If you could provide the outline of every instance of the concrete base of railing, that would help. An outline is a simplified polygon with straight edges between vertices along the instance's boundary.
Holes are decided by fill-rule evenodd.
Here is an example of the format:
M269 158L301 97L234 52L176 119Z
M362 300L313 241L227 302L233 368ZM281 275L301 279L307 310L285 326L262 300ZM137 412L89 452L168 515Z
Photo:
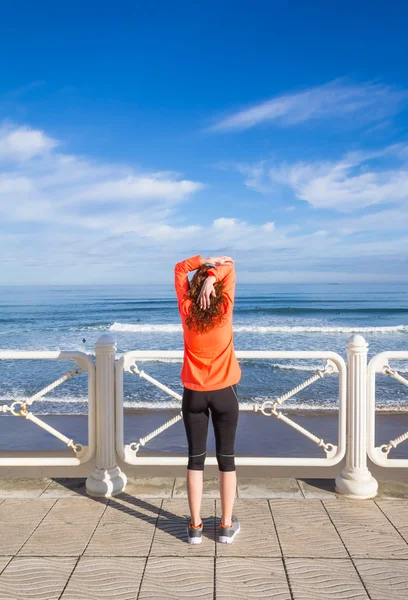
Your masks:
M373 477L368 469L349 469L345 468L335 479L335 488L336 492L350 498L359 499L367 499L375 497L377 495L378 487L378 481Z
M88 495L98 497L110 497L115 496L124 491L127 481L127 477L117 465L111 469L105 470L99 469L95 469L91 475L89 475L86 481L86 490Z

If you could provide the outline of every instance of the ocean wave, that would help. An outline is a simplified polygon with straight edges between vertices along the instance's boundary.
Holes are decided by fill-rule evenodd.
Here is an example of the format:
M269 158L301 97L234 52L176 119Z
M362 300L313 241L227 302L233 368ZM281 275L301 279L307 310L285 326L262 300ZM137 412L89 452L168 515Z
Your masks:
M333 327L327 326L318 327L310 326L273 326L251 325L238 325L234 327L234 332L239 333L243 332L248 333L258 333L262 334L271 333L370 333L384 334L401 332L402 333L408 332L408 325L384 326L356 326L352 327L348 326L337 326ZM182 332L182 326L179 324L138 324L114 322L109 328L110 331L118 332L149 333L177 333Z
M387 316L391 315L408 314L408 308L378 308L374 307L366 308L341 308L337 307L333 308L315 307L293 307L289 306L285 307L264 307L260 306L244 308L239 306L235 308L235 313L255 314L286 315L303 315L318 314L323 316L326 315L347 315L351 314L368 315L382 315Z

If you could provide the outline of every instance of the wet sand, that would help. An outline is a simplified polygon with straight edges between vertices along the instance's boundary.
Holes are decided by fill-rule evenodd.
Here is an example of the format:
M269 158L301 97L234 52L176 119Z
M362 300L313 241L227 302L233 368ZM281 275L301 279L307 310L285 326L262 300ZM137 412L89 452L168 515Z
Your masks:
M236 454L244 456L309 457L324 457L324 451L288 425L274 418L252 413L242 412L240 416L236 441ZM0 452L37 451L63 450L67 448L58 440L32 423L22 418L0 415ZM126 444L138 440L176 415L178 411L150 411L125 415L124 439ZM157 454L168 453L182 455L187 452L187 448L183 424L181 420L140 449L139 454ZM337 445L337 413L292 414L290 418L326 441ZM82 444L87 444L87 417L83 415L43 415L42 419L69 437ZM378 413L377 418L377 427L376 436L378 445L385 443L397 437L408 430L408 413ZM408 440L392 452L392 458L408 458ZM215 445L212 426L210 422L207 448L210 455L215 451Z

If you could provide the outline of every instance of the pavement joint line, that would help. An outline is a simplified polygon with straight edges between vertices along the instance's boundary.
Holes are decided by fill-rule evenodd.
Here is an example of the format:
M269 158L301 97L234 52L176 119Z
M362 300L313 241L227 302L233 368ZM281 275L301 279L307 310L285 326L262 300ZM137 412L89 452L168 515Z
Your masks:
M395 526L387 515L378 504L378 500L376 501L374 501L374 503L381 512L392 526L403 540L407 545L408 543L403 536L397 527Z
M174 477L172 490L171 494L171 498L175 497L174 496L174 494L176 483L176 477Z
M215 554L214 555L213 559L214 559L213 578L213 600L216 600L216 576L217 558Z
M54 480L53 478L49 478L49 482L47 486L42 491L40 495L38 496L41 497L42 497L44 493L50 486L53 482Z
M14 556L9 556L9 560L7 562L4 566L4 567L0 569L0 576L3 573L6 568L10 563L13 560Z
M333 526L343 545L352 564L358 577L361 582L366 593L369 599L371 600L371 595L370 595L363 579L359 572L349 551L340 533L336 527L324 502L321 499L321 503L328 516L329 519Z
M217 503L218 499L214 499L214 522L213 520L214 526L214 542L215 540L214 558L218 558L218 554L217 537L216 539L217 531Z
M110 499L108 502L104 503L105 505L105 507L96 524L84 548L80 557L84 555L94 535L96 530L100 523L102 518L106 511L109 504L110 504Z
M279 546L281 557L282 562L286 578L291 599L294 600L294 595L291 584L283 551L276 524L273 514L271 503L268 498L267 503L270 513L272 522L275 532Z
M162 510L164 499L161 499L161 503L156 517L155 525L151 541L145 561L143 571L141 576L139 588L136 600L138 600L140 596L141 591L144 578L147 565L148 561L150 557L151 551L153 544L157 528L158 518L159 520L160 516Z
M17 556L19 553L31 538L38 528L48 515L57 502L56 498L53 503L34 529L28 537L23 543L18 550L13 556Z
M269 558L280 559L284 558L287 559L307 559L319 561L349 561L350 557L319 557L307 555L299 555L269 556L261 555L263 556L251 555L252 556L235 554L230 558L248 559L246 558L261 559ZM141 558L139 559L152 558L158 559L167 558L189 558L192 556L192 552L186 551L186 554L176 555L172 554L156 556L138 555L131 555L115 554L91 556L93 558L104 558L108 559L113 558ZM23 557L29 559L36 558L42 558L46 559L53 558L78 558L78 554L72 555L55 556L45 555L35 555L25 556ZM377 559L363 558L359 557L358 559L351 559L352 560L371 560L389 562L407 562L407 558L386 558ZM197 555L196 558L209 558L210 556ZM11 556L10 561L15 558L23 558L20 556ZM222 556L216 556L217 559L227 557L224 555ZM81 554L79 558L83 557ZM88 554L84 557L87 558Z
M60 600L66 589L70 580L71 580L73 574L76 569L78 564L81 557L82 556L78 556L74 566L64 586L62 591L58 598L58 600Z
M301 493L304 499L305 498L306 500L306 497L302 488L300 485L299 480L298 478L295 478L295 480Z
M149 556L148 555L145 559L145 563L143 569L143 570L140 581L139 588L137 595L136 600L139 600L140 595L142 588L142 586L144 579L146 569L148 560L149 560ZM154 538L154 535L153 536Z

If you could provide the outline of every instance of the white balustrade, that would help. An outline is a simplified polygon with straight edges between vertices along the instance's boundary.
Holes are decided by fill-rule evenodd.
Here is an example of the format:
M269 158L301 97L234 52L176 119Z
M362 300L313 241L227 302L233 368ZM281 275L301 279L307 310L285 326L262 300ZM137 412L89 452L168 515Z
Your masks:
M91 357L82 352L40 352L0 351L0 360L76 360L75 368L31 396L0 405L0 412L27 419L64 443L72 451L73 456L53 456L52 452L28 457L0 456L0 466L75 466L89 461L91 472L86 481L88 495L108 497L120 494L126 487L126 476L117 465L117 457L129 465L187 465L187 457L165 456L154 457L138 453L149 441L182 419L181 408L181 395L155 379L139 367L138 361L161 359L183 359L183 351L129 351L115 362L115 343L111 336L104 334L95 345L96 368ZM408 388L408 380L389 365L389 360L408 359L408 352L384 352L374 357L367 368L367 353L368 345L361 335L353 335L347 343L347 368L341 356L333 352L261 351L237 351L237 359L288 359L321 360L325 363L312 376L277 398L263 402L240 403L240 410L253 412L278 419L315 443L322 451L322 457L236 457L236 465L287 466L318 466L323 468L336 465L346 456L345 467L336 479L336 492L355 498L370 498L376 495L378 485L367 467L367 452L373 462L383 467L408 467L408 459L392 459L392 451L400 444L408 440L408 431L391 440L386 440L379 448L375 444L375 391L376 373L385 373ZM41 397L67 380L86 371L88 375L88 446L83 447L33 414L30 407ZM180 412L153 431L128 445L124 445L123 377L125 371L147 381L180 402ZM331 374L338 374L339 383L338 432L337 440L326 440L316 435L285 414L285 401L319 380ZM216 457L208 457L205 464L216 465Z
M368 427L368 435L367 448L368 454L372 461L376 464L383 467L408 467L408 459L402 459L392 458L392 454L393 450L402 443L408 440L408 431L392 440L387 440L380 447L376 446L376 404L375 400L376 380L376 373L381 373L389 376L393 378L401 384L408 387L408 380L391 367L389 361L392 360L408 360L408 351L387 351L374 356L370 362L368 368L367 391Z
M32 456L27 457L9 456L0 456L0 466L16 467L21 466L76 466L89 461L94 457L96 445L95 438L95 368L92 359L86 354L81 352L47 351L0 351L0 361L5 360L75 360L76 366L69 372L28 398L21 398L0 406L0 413L9 413L15 417L22 417L43 429L58 439L73 451L72 457L54 456L50 452L45 456L36 456L34 450ZM83 446L63 434L32 413L29 409L33 403L43 397L49 392L72 377L78 375L83 372L87 372L88 376L88 446Z
M88 494L92 496L108 497L117 495L123 491L127 481L126 476L120 469L117 464L115 451L114 400L115 387L114 382L115 370L114 366L116 346L113 339L110 335L106 334L100 337L95 345L96 367L96 398L97 404L96 427L96 439L97 447L95 468L86 481L86 489Z
M367 465L367 453L366 449L367 433L366 402L366 382L368 345L362 335L353 335L349 340L347 348L347 367L348 371L347 384L347 441L346 464L345 469L336 477L336 491L349 497L362 499L374 497L377 492L378 484L369 471Z
M346 418L346 366L341 356L334 352L304 351L236 351L237 359L261 359L265 360L282 359L326 360L325 365L306 381L275 400L262 403L248 403L244 406L240 406L240 410L259 412L268 417L273 417L283 422L317 444L325 455L321 458L309 457L236 457L235 461L236 465L287 466L315 466L328 467L339 463L345 454ZM183 351L131 351L123 355L116 363L116 451L123 461L132 465L187 465L187 457L138 455L139 449L163 431L177 422L182 418L181 413L137 441L124 445L123 426L124 421L123 410L123 372L132 373L148 381L169 395L181 402L181 396L156 380L139 368L137 361L149 359L183 359ZM306 387L318 380L332 373L339 373L339 414L337 443L332 443L318 437L284 414L284 402ZM206 464L216 465L216 457L207 457ZM278 408L283 404L283 409Z

